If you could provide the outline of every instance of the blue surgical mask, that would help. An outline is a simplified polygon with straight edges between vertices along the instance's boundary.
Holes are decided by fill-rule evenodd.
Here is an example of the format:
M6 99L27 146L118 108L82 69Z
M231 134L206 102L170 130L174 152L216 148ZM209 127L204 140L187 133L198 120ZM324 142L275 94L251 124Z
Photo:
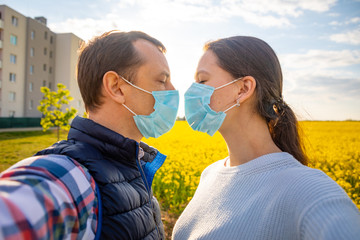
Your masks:
M220 89L229 85L241 79L242 78L238 78L228 83L216 88L206 85L197 83L193 83L190 88L186 91L185 96L185 116L188 123L193 130L204 132L212 136L214 135L216 131L220 128L226 116L226 112L231 109L237 106L241 106L239 102L222 111L216 112L209 107L211 96L214 91Z
M155 99L154 110L150 115L138 115L127 106L124 103L123 106L131 112L134 116L134 120L137 127L141 133L145 138L153 137L156 138L162 135L170 130L174 125L176 120L179 103L179 93L177 90L157 91L150 92L139 87L133 84L124 78L120 76L123 80L132 86L144 92L152 95Z

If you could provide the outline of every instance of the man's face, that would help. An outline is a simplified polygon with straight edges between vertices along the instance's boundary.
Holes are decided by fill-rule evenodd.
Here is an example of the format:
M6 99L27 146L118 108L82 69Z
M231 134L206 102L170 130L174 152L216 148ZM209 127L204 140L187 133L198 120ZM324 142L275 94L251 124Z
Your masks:
M164 55L156 46L149 42L141 39L134 42L134 46L142 58L144 63L138 68L135 79L132 83L137 86L141 88L150 92L154 91L175 90L170 80L170 72L168 64L166 59ZM129 85L127 85L127 96L125 96L125 104L137 114L140 115L147 115L152 114L155 101L152 95L148 94Z

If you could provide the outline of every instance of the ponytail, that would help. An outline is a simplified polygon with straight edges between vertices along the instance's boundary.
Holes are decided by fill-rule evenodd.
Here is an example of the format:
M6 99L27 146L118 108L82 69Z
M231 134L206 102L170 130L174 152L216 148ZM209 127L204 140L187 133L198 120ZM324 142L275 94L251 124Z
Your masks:
M300 135L300 128L296 117L294 113L290 107L281 99L272 104L272 108L267 108L267 120L270 133L272 138L274 142L282 151L287 152L294 156L298 161L304 165L308 165L308 160L305 154L305 148Z

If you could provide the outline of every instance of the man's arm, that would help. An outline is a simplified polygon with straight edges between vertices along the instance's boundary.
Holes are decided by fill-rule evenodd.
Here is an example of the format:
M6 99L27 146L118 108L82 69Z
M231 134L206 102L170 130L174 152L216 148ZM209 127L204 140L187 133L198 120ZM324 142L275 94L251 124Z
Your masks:
M64 156L52 155L28 158L22 161L0 175L0 239L49 239L78 238L93 239L95 235L97 224L97 200L95 196L95 183L93 179L81 166Z

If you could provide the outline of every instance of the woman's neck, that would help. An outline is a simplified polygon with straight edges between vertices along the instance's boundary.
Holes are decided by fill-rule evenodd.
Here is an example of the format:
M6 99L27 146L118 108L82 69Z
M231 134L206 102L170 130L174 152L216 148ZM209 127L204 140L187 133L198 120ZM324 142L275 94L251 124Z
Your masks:
M254 114L246 119L242 119L242 121L238 120L232 123L227 121L227 127L222 128L220 132L224 138L226 142L228 147L229 157L228 165L232 166L236 166L245 163L263 155L276 152L281 152L272 139L265 120Z

